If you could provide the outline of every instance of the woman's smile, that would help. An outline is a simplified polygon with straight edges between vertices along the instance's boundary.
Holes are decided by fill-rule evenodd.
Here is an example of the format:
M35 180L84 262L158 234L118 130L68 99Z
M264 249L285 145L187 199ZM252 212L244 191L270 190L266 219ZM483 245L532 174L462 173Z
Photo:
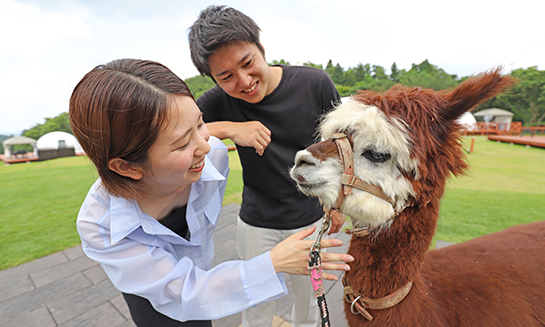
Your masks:
M205 164L204 158L197 163L193 165L189 168L189 171L196 172L201 172L204 166L204 162Z

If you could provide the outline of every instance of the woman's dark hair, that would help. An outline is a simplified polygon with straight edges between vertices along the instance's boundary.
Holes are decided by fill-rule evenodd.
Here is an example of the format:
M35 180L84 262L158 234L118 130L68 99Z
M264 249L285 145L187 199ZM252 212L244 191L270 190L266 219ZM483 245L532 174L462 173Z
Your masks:
M137 199L145 195L145 189L141 182L118 174L108 168L108 161L113 158L120 158L131 164L148 168L150 148L154 143L168 116L168 109L174 95L193 97L185 82L162 64L151 61L131 59L120 59L96 67L84 76L75 88L70 98L69 113L72 130L85 152L95 165L107 191L115 196Z

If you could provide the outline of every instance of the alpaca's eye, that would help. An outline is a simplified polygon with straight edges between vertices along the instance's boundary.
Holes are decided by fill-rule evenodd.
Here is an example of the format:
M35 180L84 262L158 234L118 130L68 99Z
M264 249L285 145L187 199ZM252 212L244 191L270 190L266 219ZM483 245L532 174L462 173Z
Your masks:
M391 155L388 153L382 153L376 152L372 150L367 150L362 153L362 157L363 156L370 161L377 163L381 163L386 161L390 159Z

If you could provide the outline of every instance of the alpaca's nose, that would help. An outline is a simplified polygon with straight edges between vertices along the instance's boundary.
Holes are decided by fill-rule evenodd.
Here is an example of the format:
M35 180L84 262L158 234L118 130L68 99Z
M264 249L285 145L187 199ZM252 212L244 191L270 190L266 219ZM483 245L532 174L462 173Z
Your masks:
M306 150L302 150L298 152L297 153L295 159L295 165L296 167L300 167L305 165L309 165L311 166L315 165L317 160L307 151Z

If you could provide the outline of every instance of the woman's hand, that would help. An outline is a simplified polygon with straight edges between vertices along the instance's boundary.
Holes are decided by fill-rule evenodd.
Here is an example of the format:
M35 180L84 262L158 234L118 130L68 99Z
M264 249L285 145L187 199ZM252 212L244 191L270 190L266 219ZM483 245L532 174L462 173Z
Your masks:
M270 252L271 259L277 273L281 272L293 274L308 275L308 262L310 249L314 241L304 239L312 234L316 227L312 226L287 238L272 249ZM321 252L322 270L334 270L347 271L351 268L346 263L354 261L353 257L347 254ZM321 243L322 248L335 247L343 246L343 241L336 239L322 239ZM336 275L323 272L323 278L329 280L339 280Z

